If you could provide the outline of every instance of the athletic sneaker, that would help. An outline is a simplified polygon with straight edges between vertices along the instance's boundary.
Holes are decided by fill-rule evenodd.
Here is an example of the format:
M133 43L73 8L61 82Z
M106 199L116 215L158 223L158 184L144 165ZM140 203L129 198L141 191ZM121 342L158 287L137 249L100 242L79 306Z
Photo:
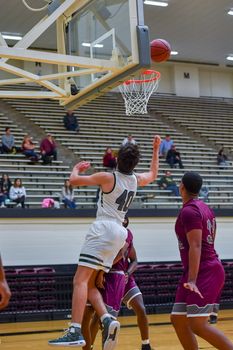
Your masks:
M103 327L102 336L102 346L103 350L113 350L117 344L118 332L119 334L120 327L120 323L116 320L110 317L106 317L103 321L102 323Z
M142 344L141 350L152 350L151 346L149 345L151 344Z
M78 327L70 326L64 333L62 337L55 339L49 341L48 343L49 345L58 346L73 346L82 347L86 345L86 343L81 333L81 329Z

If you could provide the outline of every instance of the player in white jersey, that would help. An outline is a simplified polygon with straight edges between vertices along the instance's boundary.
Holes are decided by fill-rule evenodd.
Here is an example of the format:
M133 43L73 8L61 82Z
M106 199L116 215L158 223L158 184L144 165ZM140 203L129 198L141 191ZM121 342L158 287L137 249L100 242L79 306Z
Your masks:
M133 172L139 161L140 155L138 146L128 143L119 149L117 163L117 171L113 173L105 172L101 172L86 176L79 175L90 167L90 163L85 161L80 162L74 167L70 177L70 183L74 186L92 186L97 185L101 187L98 205L97 216L88 233L81 251L77 270L74 279L74 283L72 305L72 321L70 326L62 337L49 341L49 345L68 346L85 346L85 341L81 333L81 325L87 300L89 300L103 324L103 350L113 350L117 340L117 335L120 325L118 321L113 319L111 315L108 314L101 295L96 287L95 282L99 270L109 271L112 265L113 261L120 249L124 246L127 235L127 231L122 225L126 213L136 193L137 186L145 186L157 178L159 162L159 148L161 140L159 136L155 136L153 142L153 153L150 168L148 172L137 174Z

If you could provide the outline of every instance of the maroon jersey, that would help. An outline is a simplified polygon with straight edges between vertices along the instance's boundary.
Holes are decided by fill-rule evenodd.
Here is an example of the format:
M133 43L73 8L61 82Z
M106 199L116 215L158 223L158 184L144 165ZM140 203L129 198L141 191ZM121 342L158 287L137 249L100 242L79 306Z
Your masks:
M214 246L215 235L216 225L215 216L213 212L205 203L198 199L192 199L183 205L183 207L180 212L176 221L175 228L176 233L178 240L181 259L186 272L188 270L189 256L188 258L189 250L189 244L186 236L188 232L194 229L202 229L202 243L200 265L200 269L204 268L211 261L218 259Z
M115 264L112 266L111 270L118 271L127 271L128 267L129 264L128 259L132 245L133 240L133 236L132 232L128 229L127 228L127 233L128 235L126 241L128 244L129 245L124 257Z

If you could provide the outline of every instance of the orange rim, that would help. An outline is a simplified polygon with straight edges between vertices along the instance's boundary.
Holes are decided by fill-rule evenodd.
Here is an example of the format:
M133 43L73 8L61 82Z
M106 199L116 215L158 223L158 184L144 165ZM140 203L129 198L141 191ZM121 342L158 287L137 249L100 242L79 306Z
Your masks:
M160 72L153 70L147 70L143 72L142 75L153 75L151 74L155 75L154 77L147 79L133 79L125 81L123 84L128 85L132 84L133 83L139 84L144 83L148 83L154 81L159 80L161 76Z

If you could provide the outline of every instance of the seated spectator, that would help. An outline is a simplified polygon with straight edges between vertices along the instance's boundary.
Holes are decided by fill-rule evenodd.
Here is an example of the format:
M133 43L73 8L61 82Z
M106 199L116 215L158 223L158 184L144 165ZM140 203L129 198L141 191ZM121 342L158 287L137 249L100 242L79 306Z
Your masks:
M5 128L5 133L2 137L2 141L1 150L2 153L10 153L14 154L21 151L21 149L20 148L15 146L15 142L14 137L11 133L11 129L8 127Z
M209 190L207 186L202 186L202 187L199 193L199 197L203 199L204 202L208 202L209 200Z
M167 153L171 148L171 147L173 144L173 140L171 140L171 138L169 134L168 133L165 137L165 139L163 139L160 145L160 151L159 156L162 157L166 158L167 154Z
M12 184L9 178L8 174L3 174L0 180L0 203L1 207L5 208L5 202L8 198L9 200L9 194L10 188L12 185Z
M62 202L64 203L65 207L66 208L76 209L76 205L74 196L74 192L73 188L70 184L69 180L65 180L64 183L64 185L62 189Z
M72 131L79 131L79 124L77 118L72 110L68 110L66 114L63 119L64 126L67 130Z
M41 142L40 147L43 163L44 164L48 164L52 162L52 156L54 160L57 160L57 153L56 144L51 134L49 133L48 133L46 138L44 138Z
M35 145L32 141L32 139L29 135L25 135L22 144L22 153L28 158L32 161L37 162L39 160L39 156L35 151Z
M170 171L166 170L165 173L158 182L159 187L162 189L169 190L171 191L173 195L178 196L179 196L179 189L174 180L172 176Z
M224 152L224 148L222 147L219 151L217 157L217 164L219 165L220 169L226 169L229 165L230 167L230 161L229 163L228 158Z
M11 186L9 196L10 200L11 200L16 203L17 203L16 207L20 207L25 208L26 191L23 185L22 186L22 181L20 178L16 178L14 182L13 186Z
M103 166L107 168L110 168L111 170L116 168L116 164L117 164L116 158L113 153L112 149L109 147L108 147L105 152L103 159Z
M126 145L128 143L136 144L136 142L132 135L130 133L122 142L122 146Z
M167 151L166 162L170 165L171 169L172 167L173 169L176 164L179 164L179 168L182 169L185 167L183 166L180 154L181 153L176 150L176 146L173 144L168 152Z

